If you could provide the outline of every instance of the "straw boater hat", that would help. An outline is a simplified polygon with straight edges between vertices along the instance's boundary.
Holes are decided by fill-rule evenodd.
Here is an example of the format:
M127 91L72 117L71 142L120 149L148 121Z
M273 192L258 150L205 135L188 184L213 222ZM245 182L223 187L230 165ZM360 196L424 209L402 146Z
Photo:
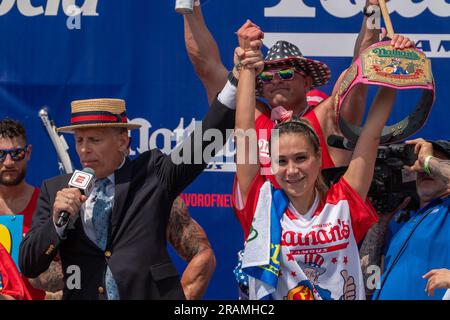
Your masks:
M71 124L57 129L58 132L74 133L73 130L87 128L110 127L121 127L130 130L140 128L141 125L129 123L126 114L125 101L120 99L88 99L84 100L76 100L71 103Z
M264 61L264 70L266 70L281 67L294 67L304 72L312 78L312 88L319 87L326 84L329 80L331 76L331 72L328 66L324 63L304 57L298 47L291 43L286 41L277 41L269 50ZM257 95L262 96L262 82L258 77L256 87Z

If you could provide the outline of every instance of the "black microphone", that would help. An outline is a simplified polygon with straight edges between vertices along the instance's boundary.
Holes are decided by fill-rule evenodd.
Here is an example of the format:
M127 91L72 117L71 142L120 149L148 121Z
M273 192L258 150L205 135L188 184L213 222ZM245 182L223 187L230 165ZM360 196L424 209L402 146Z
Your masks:
M341 136L334 135L330 135L327 139L327 142L328 146L334 147L336 148L343 149L351 151L353 151L355 146L349 141L345 138Z
M68 184L69 187L74 188L78 188L83 195L89 196L94 186L95 180L95 173L93 169L86 167L82 171L76 170L73 174ZM56 227L62 227L68 222L70 215L67 211L61 211L58 219L56 223Z

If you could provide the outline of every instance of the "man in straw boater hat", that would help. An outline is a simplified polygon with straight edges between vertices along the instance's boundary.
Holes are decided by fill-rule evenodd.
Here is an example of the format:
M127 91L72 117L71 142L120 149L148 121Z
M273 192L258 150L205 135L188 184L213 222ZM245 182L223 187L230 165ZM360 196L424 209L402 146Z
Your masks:
M20 246L20 268L27 277L35 277L46 269L59 251L65 275L64 299L185 299L177 272L166 249L166 230L173 201L203 170L217 151L217 143L222 146L226 140L227 129L234 128L234 102L229 98L231 85L227 83L212 104L202 123L189 138L175 149L169 156L156 149L145 152L133 160L128 159L129 136L127 131L140 127L127 121L125 101L117 99L97 99L72 101L71 125L59 128L59 132L74 133L76 149L83 167L94 169L96 178L94 187L88 198L75 188L67 188L70 175L60 176L44 181L31 229ZM209 143L195 139L208 129L219 130L223 137L217 142L211 155L203 153ZM70 222L60 228L56 226L62 210L70 214ZM203 155L198 164L195 154ZM262 60L254 65L261 69ZM177 158L182 153L183 162Z
M257 133L262 129L271 130L275 121L281 120L292 115L305 117L310 121L320 138L323 151L323 168L348 165L351 158L351 152L341 149L328 147L326 141L329 135L341 135L336 120L336 111L333 106L333 96L340 84L340 78L335 84L332 96L313 108L307 102L307 94L311 90L327 84L331 76L331 72L327 65L321 62L304 57L298 47L288 41L280 40L271 47L265 59L265 70L258 79L257 90L258 95L266 100L268 105L258 100L255 116ZM184 14L185 39L187 51L196 72L205 88L210 101L221 88L228 78L235 78L234 83L238 82L239 74L238 70L242 65L238 60L246 55L240 47L235 49L235 66L230 74L222 62L217 45L208 29L203 18L200 1L195 2L193 14ZM367 48L380 40L380 30L368 27L368 17L373 15L368 6L379 5L379 0L367 0L364 10L364 17L359 35L355 44L354 55L354 60ZM346 102L352 108L343 108L344 118L349 122L356 125L360 125L364 116L367 88L362 86L352 90L351 95ZM262 39L263 34L253 22L247 21L238 32L238 36L244 31L251 35L250 40ZM268 162L267 141L266 134L261 134L259 143L261 164L267 167ZM400 35L394 35L392 43L398 50L414 45L408 38ZM249 33L248 29L255 30Z

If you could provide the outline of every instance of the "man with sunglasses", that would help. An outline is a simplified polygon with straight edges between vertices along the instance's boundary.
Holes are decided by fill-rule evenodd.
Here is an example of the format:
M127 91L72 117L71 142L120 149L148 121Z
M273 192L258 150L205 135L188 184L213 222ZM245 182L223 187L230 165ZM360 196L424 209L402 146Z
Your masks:
M326 141L329 135L342 135L336 123L332 97L325 100L314 108L313 112L307 101L308 92L325 84L330 80L331 72L326 64L304 57L297 46L286 41L278 41L269 51L265 59L265 70L258 78L257 89L258 96L265 99L268 105L258 100L255 115L257 135L260 129L271 130L275 119L280 120L291 115L304 116L310 121L320 138L323 155L323 168L348 165L351 158L351 152L345 150L327 146ZM203 18L200 1L195 1L193 14L184 14L185 39L187 51L196 72L204 86L209 100L213 98L226 82L228 78L238 81L239 73L237 69L243 66L239 62L246 54L240 47L235 50L235 64L232 73L228 72L221 60L217 44L208 29ZM369 6L378 5L378 0L367 0L364 12L364 17L354 50L354 60L363 51L371 45L379 41L380 37L379 30L368 27L368 19L372 14ZM342 108L343 116L347 122L357 125L361 124L365 110L365 100L368 89L362 86L354 89L346 101L352 108ZM394 35L392 43L397 49L402 49L413 45L406 36ZM238 31L238 35L248 29L255 28L254 37L248 40L255 40L263 38L263 33L256 31L260 28L248 20L245 25ZM261 163L269 163L263 159L267 157L267 138L259 137ZM333 96L340 84L340 78L333 89Z
M32 218L37 202L40 190L36 187L32 186L25 181L27 169L27 164L30 159L32 148L31 144L28 144L25 130L23 126L17 121L9 119L4 119L0 121L0 215L15 215L19 214L23 215L24 220L23 229L23 236L27 233L31 227ZM61 289L57 286L49 285L51 283L59 282L62 278L58 272L58 263L54 262L46 273L36 279L23 279L28 288L33 299L41 300L45 298L54 298L58 295L54 293Z
M31 214L26 209L30 207L27 204L37 199L38 189L33 187L25 182L25 178L27 169L27 163L30 158L32 146L27 144L24 128L17 122L9 119L5 119L0 122L0 212L3 214L15 214L19 212L24 214L25 225L24 232L28 231L31 224Z
M11 215L22 214L24 217L23 233L26 234L30 228L33 213L39 193L39 189L32 186L25 181L27 169L27 164L30 158L32 147L27 141L25 130L19 122L9 119L4 119L0 121L0 215Z
M319 61L305 58L297 46L286 41L278 41L269 51L264 61L265 65L264 71L257 78L257 95L265 99L268 105L258 100L255 112L256 130L260 152L259 157L262 169L267 173L267 178L277 184L270 172L269 145L268 139L276 121L282 121L294 115L303 117L309 120L319 137L322 151L322 169L348 165L352 155L351 151L330 147L325 143L330 135L342 135L337 125L336 114L333 104L333 97L339 87L343 73L337 81L333 90L332 96L312 108L308 102L308 92L325 84L330 80L331 73L327 65ZM237 85L239 74L239 69L243 66L241 60L258 50L257 45L264 35L258 26L249 21L236 32L241 39L244 32L253 35L245 40L251 41L252 52L244 52L242 44L235 51L233 71L229 73L222 62L217 45L206 25L202 15L200 1L196 1L193 14L184 14L185 41L189 57L194 65L194 69L204 85L209 101L213 98L228 79ZM361 124L364 116L367 87L361 86L353 89L346 101L351 107L343 108L343 116L347 122L357 125ZM379 30L368 28L367 18L372 15L367 7L378 4L378 0L367 0L364 12L364 17L354 50L354 60L367 48L381 39ZM391 42L398 50L411 46L412 42L406 37L395 34ZM237 280L243 278L238 265L235 271ZM239 199L233 198L233 204L235 208L239 207ZM384 38L386 31L382 31L381 38Z

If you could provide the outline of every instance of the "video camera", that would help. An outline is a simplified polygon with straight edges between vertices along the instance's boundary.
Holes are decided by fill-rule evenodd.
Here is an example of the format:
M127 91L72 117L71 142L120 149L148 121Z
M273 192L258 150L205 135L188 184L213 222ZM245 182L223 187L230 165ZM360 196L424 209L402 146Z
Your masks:
M382 146L378 148L373 179L368 194L372 204L379 214L388 213L392 212L397 209L406 197L412 197L408 205L404 210L410 210L414 211L419 209L420 203L416 190L416 174L404 169L404 166L412 166L417 159L417 157L414 152L414 146L401 143ZM325 180L329 187L332 183L336 183L349 167L338 167L321 170ZM327 142L330 146L342 149L353 150L352 146L348 145L347 141L343 137L335 136L330 136Z

